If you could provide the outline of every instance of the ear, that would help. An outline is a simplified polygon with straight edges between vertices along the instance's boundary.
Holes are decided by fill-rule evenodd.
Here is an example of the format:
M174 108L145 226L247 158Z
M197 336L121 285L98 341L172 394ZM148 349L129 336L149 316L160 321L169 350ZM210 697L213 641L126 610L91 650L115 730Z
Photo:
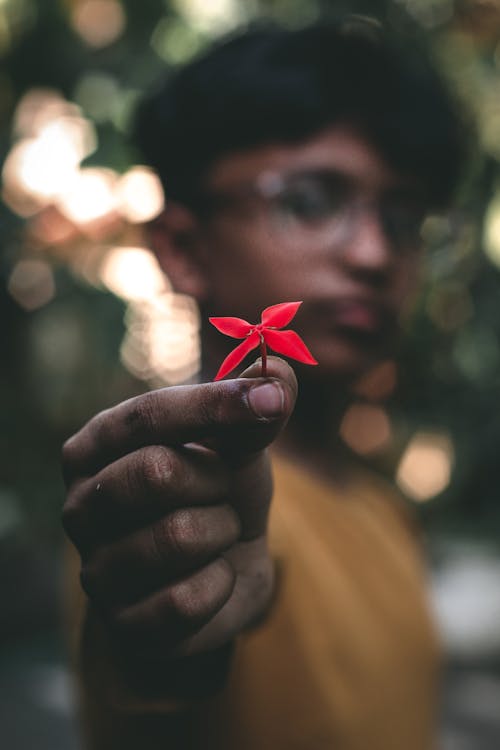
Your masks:
M169 202L167 208L148 226L148 234L151 248L154 252L161 267L168 277L175 291L192 296L200 303L205 299L208 291L208 281L205 275L202 259L203 255L202 240L198 220L192 212L183 205L173 202Z

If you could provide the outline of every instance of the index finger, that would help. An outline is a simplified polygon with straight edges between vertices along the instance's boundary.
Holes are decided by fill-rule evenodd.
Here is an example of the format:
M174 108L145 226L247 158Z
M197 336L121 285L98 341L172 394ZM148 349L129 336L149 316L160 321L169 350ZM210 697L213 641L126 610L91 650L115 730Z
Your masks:
M283 360L274 359L269 368L271 378L242 378L205 384L168 387L140 395L96 415L74 436L67 441L63 449L63 461L65 477L68 482L75 476L91 476L110 462L144 446L157 444L176 445L209 439L211 444L231 446L232 451L237 453L254 452L264 447L272 441L291 413L296 398L296 381L291 369Z

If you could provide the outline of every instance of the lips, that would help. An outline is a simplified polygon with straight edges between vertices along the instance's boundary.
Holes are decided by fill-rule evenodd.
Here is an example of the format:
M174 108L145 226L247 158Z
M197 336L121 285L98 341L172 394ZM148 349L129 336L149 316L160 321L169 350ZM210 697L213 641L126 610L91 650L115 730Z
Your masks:
M346 299L336 301L333 305L333 321L336 327L353 330L368 334L378 334L387 329L390 317L386 308L370 301L359 299Z
M318 326L322 329L335 330L363 334L371 336L387 335L397 327L397 316L394 310L387 305L382 300L360 295L356 296L347 296L308 300L307 308L304 304L304 312L308 317L308 325Z

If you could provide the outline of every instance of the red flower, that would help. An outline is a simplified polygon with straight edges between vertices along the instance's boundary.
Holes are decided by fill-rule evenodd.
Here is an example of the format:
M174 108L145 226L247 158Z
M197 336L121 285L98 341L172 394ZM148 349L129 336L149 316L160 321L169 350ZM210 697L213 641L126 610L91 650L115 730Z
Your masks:
M242 319L234 317L212 317L208 320L221 332L235 338L245 338L224 360L214 380L220 380L235 368L245 357L248 353L260 345L262 360L262 376L266 376L267 345L277 353L293 358L304 363L313 365L318 364L300 337L292 330L277 331L290 322L295 315L302 302L290 302L273 305L266 308L261 315L261 322L255 326Z

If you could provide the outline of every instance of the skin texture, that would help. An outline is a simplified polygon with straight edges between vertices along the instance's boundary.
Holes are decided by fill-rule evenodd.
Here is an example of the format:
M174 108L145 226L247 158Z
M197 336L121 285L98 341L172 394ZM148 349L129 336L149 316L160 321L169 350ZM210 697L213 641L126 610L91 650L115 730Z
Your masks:
M272 357L269 362L269 379L258 379L259 367L254 365L239 380L165 389L142 395L97 415L63 447L65 475L69 490L63 513L64 527L82 555L82 585L114 635L126 650L150 659L190 654L222 645L262 613L272 593L273 573L266 547L266 520L273 487L266 448L283 428L295 402L297 386L292 369L283 361Z
M266 521L272 490L267 447L281 435L296 403L297 384L290 366L273 356L268 361L269 378L260 380L258 364L247 369L239 379L163 389L135 398L99 414L65 444L63 461L68 493L63 515L65 528L82 556L82 586L124 653L152 661L209 651L225 644L264 612L273 593L273 571L266 544ZM303 408L288 432L296 434L296 452L306 460L308 448L332 464L330 433L335 432L340 390L332 385L350 383L390 350L398 333L400 315L415 288L420 248L397 254L387 238L375 210L363 210L348 243L323 242L307 247L291 245L270 227L265 206L253 203L199 218L183 207L173 205L152 228L152 242L160 262L178 291L195 295L203 311L213 315L233 315L257 322L264 307L284 301L304 300L294 325L320 364L315 368L297 367ZM349 176L366 202L377 200L384 192L408 189L408 180L392 171L366 141L350 128L332 128L299 145L271 145L224 157L207 176L206 188L227 191L269 169L283 171L330 167ZM202 330L206 370L211 377L234 342L209 328ZM305 421L316 415L312 437ZM252 408L252 398L260 404L258 415Z

